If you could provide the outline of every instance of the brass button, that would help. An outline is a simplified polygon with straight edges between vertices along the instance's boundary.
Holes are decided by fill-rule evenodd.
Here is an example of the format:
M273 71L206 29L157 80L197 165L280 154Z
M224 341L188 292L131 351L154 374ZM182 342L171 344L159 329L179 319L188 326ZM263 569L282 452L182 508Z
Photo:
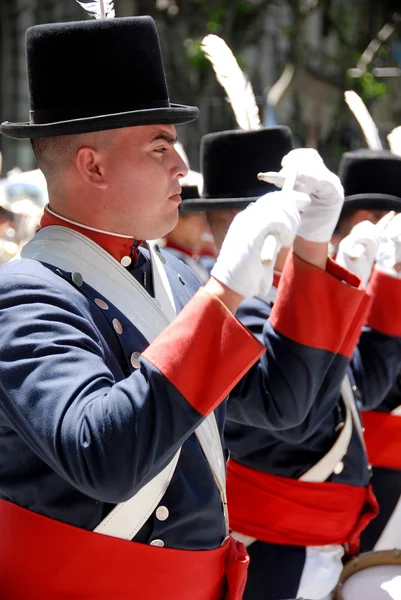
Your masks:
M141 355L139 352L134 352L131 354L130 361L133 368L137 369L140 367L140 363L139 359Z
M164 547L164 543L163 540L159 539L156 539L152 541L151 540L150 545L158 547Z
M76 286L80 287L83 285L84 281L82 275L78 272L73 272L72 275L72 280Z
M333 470L336 475L340 474L343 471L344 467L344 463L341 461L335 465L334 470Z
M168 519L169 515L169 511L167 507L165 506L159 506L156 511L156 518L160 521L164 521Z
M95 300L95 304L99 307L104 310L108 310L109 306L108 305L104 300L97 298Z
M121 335L123 331L123 328L121 323L116 317L112 322L114 329L115 330L117 334Z

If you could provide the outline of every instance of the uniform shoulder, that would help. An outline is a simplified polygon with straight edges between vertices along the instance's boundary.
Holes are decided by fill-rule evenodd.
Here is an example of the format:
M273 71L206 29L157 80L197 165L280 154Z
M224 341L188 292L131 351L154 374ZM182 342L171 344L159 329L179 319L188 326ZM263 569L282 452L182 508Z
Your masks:
M186 283L190 285L194 293L203 285L202 283L190 268L180 259L175 256L171 253L164 250L160 250L160 252L164 258L166 270L167 274L171 274L180 275L184 279Z
M54 268L33 259L23 258L0 265L0 285L1 295L11 292L30 293L34 291L59 295L60 297L72 299L73 296L75 303L82 296L67 279L68 274L63 273L63 275L56 273Z

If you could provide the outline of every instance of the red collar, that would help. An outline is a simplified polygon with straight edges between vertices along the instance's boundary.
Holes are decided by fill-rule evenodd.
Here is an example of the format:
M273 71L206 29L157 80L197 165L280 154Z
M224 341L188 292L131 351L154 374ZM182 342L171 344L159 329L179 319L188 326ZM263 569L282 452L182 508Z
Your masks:
M130 257L137 261L137 249L142 242L138 241L133 238L124 237L120 237L112 234L93 231L83 226L76 225L65 220L61 217L51 213L46 208L40 222L40 228L57 225L70 228L82 234L100 246L118 261L121 262L121 259L126 256Z
M165 247L173 249L178 251L190 257L194 257L194 253L188 248L180 244L166 236L164 239L165 241Z

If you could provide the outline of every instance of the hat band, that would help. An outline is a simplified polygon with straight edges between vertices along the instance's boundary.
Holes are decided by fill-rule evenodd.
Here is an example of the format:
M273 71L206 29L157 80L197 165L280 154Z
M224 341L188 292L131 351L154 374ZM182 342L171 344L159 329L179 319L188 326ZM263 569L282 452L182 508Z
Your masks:
M202 192L201 197L207 200L222 199L245 198L250 197L248 198L260 197L268 193L273 191L277 191L277 187L272 184L266 183L261 186L256 188L251 189L249 188L245 189L241 189L237 186L235 188L235 192L231 192L227 193L216 191L212 193L206 193Z
M126 113L142 110L160 108L167 108L171 106L168 98L153 101L149 100L121 105L103 105L96 107L96 113L94 114L93 106L71 106L59 109L42 109L29 111L29 121L31 125L44 124L81 119L99 117L115 114Z

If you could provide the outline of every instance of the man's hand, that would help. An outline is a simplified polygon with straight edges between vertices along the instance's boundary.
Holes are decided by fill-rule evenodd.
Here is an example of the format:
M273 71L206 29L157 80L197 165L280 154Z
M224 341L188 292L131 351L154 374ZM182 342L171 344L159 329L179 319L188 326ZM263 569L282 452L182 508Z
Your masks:
M369 221L363 221L354 226L351 232L340 242L336 262L361 278L366 286L370 278L379 248L381 244L388 244L389 241L385 233L385 226L395 213L389 213L375 225Z
M235 217L228 231L218 258L211 274L213 278L237 294L243 297L250 297L256 295L267 295L272 285L275 259L267 263L263 263L260 257L264 242L268 235L273 235L281 246L289 248L292 244L300 224L300 217L299 210L303 210L310 202L310 198L305 194L297 192L273 192L264 196Z
M311 199L310 205L303 211L300 229L298 235L308 242L328 243L331 238L339 217L344 201L344 192L340 180L335 174L328 170L318 153L312 149L298 149L292 151L283 158L282 163L283 168L279 173L269 172L264 174L263 179L272 183L279 187L283 186L285 180L292 171L297 170L297 176L294 189L309 195Z
M387 225L384 231L388 239L388 241L381 244L378 251L377 258L377 263L376 267L380 270L385 272L391 276L401 278L401 214L397 214Z

